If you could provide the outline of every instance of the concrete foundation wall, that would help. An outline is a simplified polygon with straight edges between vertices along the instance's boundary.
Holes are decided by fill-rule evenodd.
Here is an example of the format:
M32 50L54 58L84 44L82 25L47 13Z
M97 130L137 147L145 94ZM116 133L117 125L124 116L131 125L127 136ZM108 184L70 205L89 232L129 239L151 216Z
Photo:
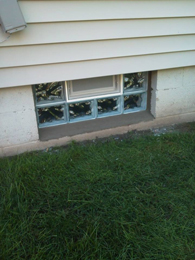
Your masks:
M38 132L36 118L34 103L32 90L31 86L26 86L22 87L1 89L0 90L0 148L5 147L26 143L36 140L38 140Z
M183 114L193 112L195 112L195 66L191 67L181 68L165 70L161 70L152 73L152 89L151 108L151 112L154 116L156 118Z

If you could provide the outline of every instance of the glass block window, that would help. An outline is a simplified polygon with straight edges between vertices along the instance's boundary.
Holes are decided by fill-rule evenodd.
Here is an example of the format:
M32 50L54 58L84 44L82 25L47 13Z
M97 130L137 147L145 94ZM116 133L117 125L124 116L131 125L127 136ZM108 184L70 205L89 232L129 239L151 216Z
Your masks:
M46 101L62 100L63 98L63 86L62 82L51 82L53 83L50 83L35 85L36 101L38 103Z
M73 103L69 103L69 113L70 123L72 120L72 122L76 120L85 120L90 119L94 117L93 112L94 112L93 107L93 101L84 101L86 102L81 101L83 102Z
M64 106L60 105L62 106L54 106L48 107L38 108L38 114L39 122L40 124L49 123L57 122L59 121L63 122L64 118Z
M107 116L120 114L121 112L120 97L113 97L115 98L98 99L97 101L98 117L103 117Z
M132 73L130 74L125 74L124 77L124 92L131 92L141 90L146 90L147 86L147 73Z
M130 73L122 75L118 75L95 78L77 80L65 82L57 82L38 84L33 86L33 89L35 98L37 118L39 128L64 124L67 124L76 122L117 115L137 112L146 110L147 104L148 72L140 72L138 73Z

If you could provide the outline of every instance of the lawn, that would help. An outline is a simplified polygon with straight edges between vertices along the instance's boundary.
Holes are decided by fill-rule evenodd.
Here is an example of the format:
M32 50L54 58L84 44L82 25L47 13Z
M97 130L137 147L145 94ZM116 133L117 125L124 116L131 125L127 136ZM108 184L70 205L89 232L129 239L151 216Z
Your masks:
M46 151L24 154L16 157L0 159L0 260L26 259L41 260L59 259L66 260L72 259L77 260L138 260L142 259L146 260L191 260L195 259L195 130L185 133L171 133L158 136L149 135L137 136L130 133L125 139L121 138L80 144L72 144L65 148L56 148Z

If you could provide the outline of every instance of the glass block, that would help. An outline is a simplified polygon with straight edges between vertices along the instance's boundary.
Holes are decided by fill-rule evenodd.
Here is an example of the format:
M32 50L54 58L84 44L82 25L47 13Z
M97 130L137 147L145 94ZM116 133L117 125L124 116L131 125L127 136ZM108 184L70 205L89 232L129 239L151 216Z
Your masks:
M125 94L124 99L124 110L131 110L139 108L141 108L143 103L143 94L137 94L135 95L130 95L126 96Z
M99 99L97 100L98 106L98 115L99 115L110 114L108 115L119 113L120 109L120 107L119 98L117 97L113 98Z
M50 83L38 84L34 86L35 88L37 102L49 101L62 100L63 89L63 85L62 82L54 82Z
M92 110L92 101L84 101L86 102L70 103L69 106L69 113L70 121L73 120L77 119L78 120L87 120L88 118L92 118L93 115Z
M125 74L124 77L124 92L134 91L146 89L147 85L147 73L139 72L140 73L135 73Z
M64 119L64 106L60 105L62 106L54 106L50 107L38 108L38 110L39 124L50 123L54 123L54 124L59 121L63 121Z

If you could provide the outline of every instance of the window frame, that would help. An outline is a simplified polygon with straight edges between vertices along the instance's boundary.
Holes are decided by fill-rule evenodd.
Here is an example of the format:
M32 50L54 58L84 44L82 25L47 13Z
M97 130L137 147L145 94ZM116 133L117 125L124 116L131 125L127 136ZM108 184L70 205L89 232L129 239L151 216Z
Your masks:
M114 85L114 89L116 89L114 92L111 90L104 92L106 93L100 94L100 91L95 91L94 89L91 91L90 91L89 95L78 98L77 99L77 95L75 95L75 98L69 98L70 94L70 93L74 93L72 89L73 89L72 84L73 81L65 81L65 89L67 101L71 103L76 100L77 101L82 101L88 99L92 99L96 98L96 99L100 97L108 97L116 95L122 94L123 89L122 85L123 75L114 75L110 76L113 78ZM102 90L108 88L106 87L102 88L100 89ZM81 96L82 94L81 92L85 92L80 90ZM118 87L118 92L117 89L117 85Z

